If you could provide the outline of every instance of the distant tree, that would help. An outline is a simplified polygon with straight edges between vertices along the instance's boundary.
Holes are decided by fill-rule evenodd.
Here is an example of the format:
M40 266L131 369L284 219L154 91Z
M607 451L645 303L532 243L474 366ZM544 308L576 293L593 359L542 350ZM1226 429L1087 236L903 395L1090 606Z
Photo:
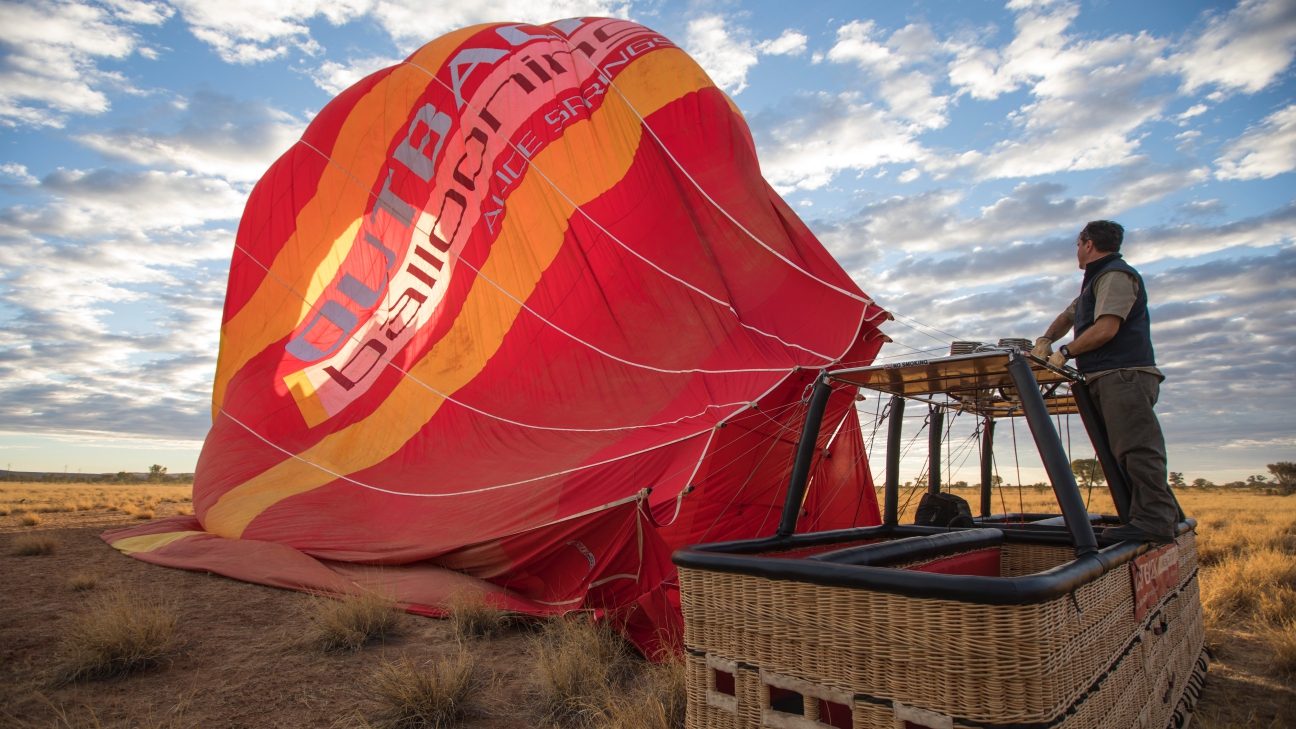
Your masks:
M993 475L991 481L992 486L997 488L1004 486L1004 481L999 475Z
M1249 485L1243 481L1234 481L1222 484L1222 488L1245 488Z
M1267 464L1268 469L1274 478L1273 482L1279 493L1285 495L1289 495L1296 492L1296 463L1290 462L1279 462L1272 464Z
M1168 479L1169 483L1172 488L1185 488L1185 481L1182 472L1170 472Z
M961 480L950 484L951 488L968 488L969 486L968 481Z
M1081 488L1089 488L1103 485L1106 480L1101 464L1097 458L1073 460L1070 465L1077 482Z
M1197 478L1192 481L1191 485L1196 488L1206 488L1215 487L1214 483L1206 479L1202 478Z
M1268 479L1265 475L1255 475L1247 476L1246 483L1253 487L1262 487Z
M158 464L154 464L149 467L149 474L147 478L148 482L156 483L165 480L167 471L167 468Z

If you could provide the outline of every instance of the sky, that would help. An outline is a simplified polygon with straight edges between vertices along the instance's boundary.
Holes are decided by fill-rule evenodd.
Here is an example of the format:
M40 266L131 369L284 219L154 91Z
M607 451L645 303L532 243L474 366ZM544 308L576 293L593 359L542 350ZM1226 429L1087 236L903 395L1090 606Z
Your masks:
M446 32L482 21L544 22L581 15L624 16L656 29L689 51L744 112L757 142L763 173L867 293L898 315L882 355L890 362L941 353L952 339L1035 338L1079 291L1073 240L1088 219L1115 219L1127 228L1123 253L1147 280L1158 363L1166 375L1158 405L1172 470L1222 483L1265 471L1265 463L1296 459L1296 195L1295 0L1115 3L1108 0L916 0L886 3L567 0L490 0L450 4L432 0L113 0L0 2L0 466L17 470L108 472L164 464L174 473L192 470L208 426L223 296L238 218L253 184L335 94ZM1043 478L1023 427L1019 461L1026 483ZM952 441L964 443L972 424L956 420ZM974 458L953 478L976 481ZM1077 420L1074 457L1087 455Z

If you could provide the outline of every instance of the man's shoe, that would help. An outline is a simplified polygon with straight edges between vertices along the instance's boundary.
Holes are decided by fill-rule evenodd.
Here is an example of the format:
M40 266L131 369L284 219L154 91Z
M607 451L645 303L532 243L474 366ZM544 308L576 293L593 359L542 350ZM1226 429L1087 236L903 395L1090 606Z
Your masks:
M1119 527L1108 528L1103 531L1103 537L1110 540L1121 541L1127 540L1154 543L1163 545L1174 543L1174 536L1162 536L1151 533L1131 524L1127 524Z

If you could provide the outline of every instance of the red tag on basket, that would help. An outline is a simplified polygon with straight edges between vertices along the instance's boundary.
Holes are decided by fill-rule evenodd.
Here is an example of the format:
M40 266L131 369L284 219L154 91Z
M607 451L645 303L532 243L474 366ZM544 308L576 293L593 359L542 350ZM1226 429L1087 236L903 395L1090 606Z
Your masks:
M1136 558L1131 564L1131 573L1135 600L1134 611L1136 620L1141 620L1150 608L1157 604L1165 593L1179 582L1179 557L1177 544L1171 544L1150 551Z

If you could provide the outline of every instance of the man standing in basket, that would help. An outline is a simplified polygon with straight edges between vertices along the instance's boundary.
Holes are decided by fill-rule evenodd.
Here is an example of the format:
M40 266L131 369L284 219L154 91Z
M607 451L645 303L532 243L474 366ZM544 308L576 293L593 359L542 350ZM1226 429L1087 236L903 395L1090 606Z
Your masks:
M1174 539L1179 508L1168 485L1164 437L1154 410L1164 376L1155 365L1145 287L1140 274L1123 260L1119 252L1123 237L1123 226L1111 221L1090 221L1077 238L1077 260L1084 273L1080 295L1057 317L1044 336L1037 339L1032 354L1059 366L1074 357L1076 368L1084 375L1096 406L1103 419L1112 452L1129 477L1131 494L1128 523L1103 531L1106 538L1170 544ZM1050 345L1074 327L1075 339L1053 352Z

